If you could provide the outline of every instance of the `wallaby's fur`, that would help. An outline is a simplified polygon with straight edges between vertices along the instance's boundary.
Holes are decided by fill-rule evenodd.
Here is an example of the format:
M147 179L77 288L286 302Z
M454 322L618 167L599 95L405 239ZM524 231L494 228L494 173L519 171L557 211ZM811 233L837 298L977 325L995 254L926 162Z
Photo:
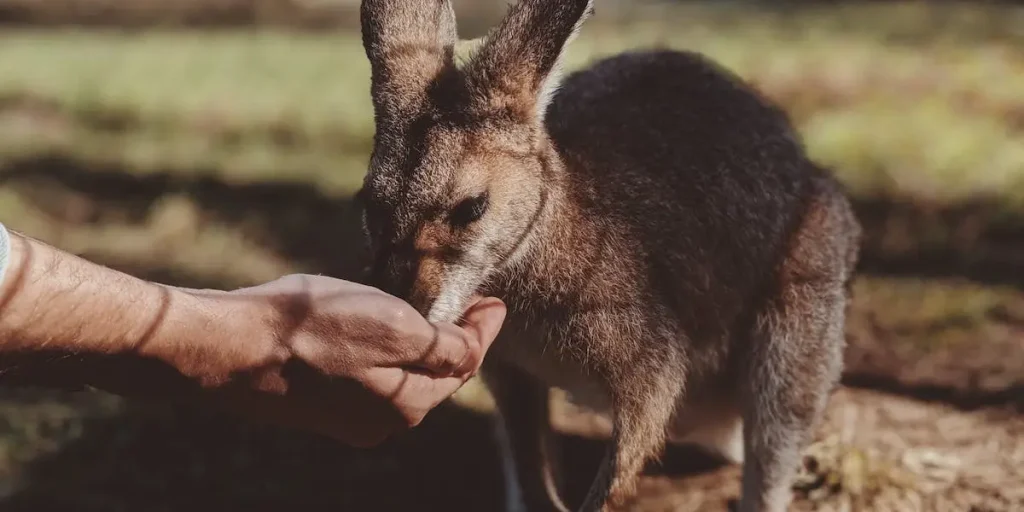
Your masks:
M460 66L452 59L458 31L448 0L363 0L361 12L364 44L372 69L372 93L377 130L369 173L360 194L374 260L372 283L407 300L434 321L456 321L474 294L493 294L506 300L510 313L481 373L499 406L511 477L527 510L568 510L559 493L557 463L552 456L547 390L560 386L585 404L611 412L615 424L609 449L580 511L603 510L628 498L645 461L657 456L666 441L696 441L743 465L741 511L784 511L799 454L840 375L847 287L856 263L860 228L841 189L827 172L809 160L786 115L729 72L693 53L656 49L626 53L600 61L559 81L557 68L563 49L592 9L592 0L519 0L469 60Z

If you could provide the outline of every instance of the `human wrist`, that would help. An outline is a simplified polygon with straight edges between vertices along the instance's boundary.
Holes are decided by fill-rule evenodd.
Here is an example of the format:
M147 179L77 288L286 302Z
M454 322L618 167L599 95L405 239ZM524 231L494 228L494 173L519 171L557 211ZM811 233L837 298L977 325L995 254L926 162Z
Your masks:
M155 335L153 344L145 350L145 355L158 358L175 368L182 375L204 389L217 389L243 381L259 387L266 373L275 373L291 355L281 344L273 328L274 307L258 297L241 297L229 292L166 287L170 300L165 322Z

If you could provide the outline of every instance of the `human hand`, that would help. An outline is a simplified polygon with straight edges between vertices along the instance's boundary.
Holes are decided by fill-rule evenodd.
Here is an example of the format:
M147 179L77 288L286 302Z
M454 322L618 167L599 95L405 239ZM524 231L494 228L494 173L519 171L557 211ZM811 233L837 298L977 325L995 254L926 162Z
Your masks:
M0 358L4 363L1 382L78 386L87 385L138 398L211 401L255 419L323 433L360 447L377 444L396 432L418 424L432 408L456 391L478 368L505 317L504 305L496 299L480 299L467 310L462 326L430 324L408 304L377 289L326 277L293 275L259 286L230 292L180 288L149 282L87 261L37 241L11 233L6 277L0 284Z
M366 447L376 445L395 433L418 425L428 412L459 389L479 369L488 348L497 335L505 316L505 304L494 298L480 299L467 309L462 325L431 324L406 302L372 287L321 276L291 275L260 286L229 292L204 292L195 294L210 312L221 315L236 326L234 334L178 358L175 365L199 379L226 407L256 420L322 433L351 445Z

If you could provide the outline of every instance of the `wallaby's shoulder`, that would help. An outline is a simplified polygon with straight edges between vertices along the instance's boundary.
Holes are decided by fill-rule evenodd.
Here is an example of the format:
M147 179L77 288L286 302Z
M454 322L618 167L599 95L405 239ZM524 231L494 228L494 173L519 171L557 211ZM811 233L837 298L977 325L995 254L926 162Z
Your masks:
M620 179L642 187L632 191L646 195L661 193L682 199L678 194L693 191L703 196L741 202L752 194L763 196L747 204L756 210L761 199L780 207L787 190L792 192L808 179L808 158L801 139L785 111L736 74L698 52L656 48L633 50L604 58L568 75L553 99L545 121L553 143L570 163L577 162L578 178L598 180L616 188ZM755 215L778 214L770 208Z
M692 133L704 133L709 137L720 137L728 134L782 137L793 139L790 143L799 144L798 136L791 123L787 113L741 76L709 57L696 51L660 48L641 48L602 58L568 75L555 97L549 113L551 123L556 130L580 117L602 115L628 116L636 122L663 119L676 121L672 126L653 124L660 129L684 129L688 123L700 122L701 126L688 126Z
M670 204L675 213L672 228L679 228L680 218L695 215L717 231L730 219L746 219L761 233L765 223L782 223L799 208L799 197L807 191L813 168L805 154L804 147L786 112L733 72L698 52L656 48L632 50L602 59L568 75L554 97L546 119L549 136L570 167L578 189L593 191L594 203L627 208L633 216L647 203L652 211ZM730 209L729 215L717 214Z

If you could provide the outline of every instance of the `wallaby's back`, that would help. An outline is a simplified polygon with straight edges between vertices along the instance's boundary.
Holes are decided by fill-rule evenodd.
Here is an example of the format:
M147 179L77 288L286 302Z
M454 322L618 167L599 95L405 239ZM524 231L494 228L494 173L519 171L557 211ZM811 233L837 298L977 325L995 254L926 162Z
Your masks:
M651 273L652 298L675 305L673 313L682 314L697 343L703 333L714 336L725 331L764 288L784 253L785 245L814 196L833 196L842 201L831 178L807 159L787 115L729 72L696 53L667 50L627 52L598 62L567 77L551 105L546 121L552 140L569 167L575 201L591 217L613 225L623 235L641 245L637 249Z

